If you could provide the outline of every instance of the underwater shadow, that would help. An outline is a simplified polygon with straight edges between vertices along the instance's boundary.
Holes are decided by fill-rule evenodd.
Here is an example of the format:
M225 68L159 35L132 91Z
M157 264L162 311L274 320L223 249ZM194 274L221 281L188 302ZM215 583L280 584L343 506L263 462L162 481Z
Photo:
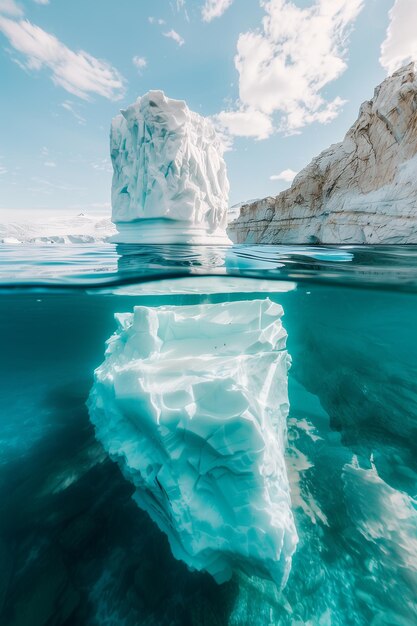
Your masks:
M24 456L1 469L0 482L0 555L3 565L0 581L0 623L9 626L65 626L87 624L122 623L127 626L146 625L226 625L236 594L236 584L232 582L219 587L209 575L190 571L172 556L167 539L132 500L133 486L123 478L117 465L110 460L95 438L85 404L92 380L83 381L55 389L45 397L45 403L57 426Z

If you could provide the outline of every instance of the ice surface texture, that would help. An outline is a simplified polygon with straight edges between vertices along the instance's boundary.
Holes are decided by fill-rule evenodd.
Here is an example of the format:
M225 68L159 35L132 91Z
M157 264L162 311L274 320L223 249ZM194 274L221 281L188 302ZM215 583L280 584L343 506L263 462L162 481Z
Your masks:
M95 372L95 382L89 400L89 410L99 440L135 487L134 498L167 535L174 555L193 569L207 571L220 583L230 578L235 568L272 579L280 586L286 582L297 540L292 512L284 455L286 440L286 421L289 408L287 383L290 358L285 348L287 334L281 323L282 307L267 299L193 306L135 307L133 314L117 314L118 330L109 340L104 362Z
M167 98L162 91L150 91L113 119L111 130L111 155L114 171L112 189L112 218L118 229L115 241L129 243L211 243L215 244L230 243L226 233L229 186L223 154L223 147L210 120L190 111L185 102Z

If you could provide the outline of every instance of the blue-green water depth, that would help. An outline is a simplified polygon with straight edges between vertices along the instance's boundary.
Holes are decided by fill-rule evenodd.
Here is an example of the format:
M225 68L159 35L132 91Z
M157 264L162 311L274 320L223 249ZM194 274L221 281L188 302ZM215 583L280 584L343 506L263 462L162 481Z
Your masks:
M386 250L318 249L289 251L271 247L239 249L226 255L221 251L175 250L148 249L127 254L106 249L87 253L78 249L59 262L49 251L31 263L28 251L5 254L0 272L4 286L0 294L1 353L0 464L0 625L8 626L41 626L83 624L102 626L181 625L409 625L417 623L417 279L417 254L411 249ZM220 587L206 574L191 572L171 555L166 539L131 499L132 488L96 441L85 404L96 368L103 359L105 340L114 332L114 312L131 312L134 305L188 304L269 297L283 306L292 366L290 372L287 468L290 476L292 504L300 539L287 586L281 592L270 582L240 574ZM207 289L206 275L216 276L217 287ZM186 288L173 275L187 277Z

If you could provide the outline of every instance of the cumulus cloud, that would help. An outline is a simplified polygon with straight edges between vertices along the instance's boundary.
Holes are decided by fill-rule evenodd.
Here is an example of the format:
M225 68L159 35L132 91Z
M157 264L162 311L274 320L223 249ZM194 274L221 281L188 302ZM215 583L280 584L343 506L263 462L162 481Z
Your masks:
M253 110L230 111L223 111L214 117L214 121L223 133L229 133L234 136L239 136L252 137L258 139L264 139L271 135L273 131L273 127L271 118L260 111Z
M19 5L13 0L0 0L0 14L2 13L17 17L23 16L23 11Z
M147 61L145 57L135 56L132 59L132 61L135 66L139 71L139 72L147 66Z
M339 96L328 102L322 95L323 88L342 74L346 68L345 60L349 33L363 6L363 0L316 0L312 6L301 8L288 0L262 0L261 4L266 14L262 22L262 28L241 34L238 39L235 65L239 73L239 96L238 109L234 115L240 119L243 110L253 117L260 112L274 121L277 129L287 133L293 133L313 122L327 123L337 116L344 102ZM233 120L232 112L229 112L229 122ZM274 126L271 120L271 133Z
M124 96L124 80L117 70L105 61L98 59L84 51L74 52L53 35L26 20L15 21L0 15L0 30L5 36L14 50L22 55L22 59L18 62L28 70L35 70L48 69L51 73L52 81L70 93L84 99L89 99L91 94L97 94L112 100L118 100Z
M380 62L389 75L405 64L411 61L417 61L417 36L416 32L417 18L417 4L415 0L396 0L389 14L390 21L387 30L386 37L381 46L381 51Z
M270 180L275 181L283 181L289 183L291 183L297 174L298 173L291 169L286 169L275 175L270 175Z
M162 34L164 35L164 36L173 40L180 46L183 46L185 42L181 35L180 35L173 29L169 31Z
M209 22L215 18L219 17L230 7L234 0L206 0L204 5L202 9L202 19L207 22Z

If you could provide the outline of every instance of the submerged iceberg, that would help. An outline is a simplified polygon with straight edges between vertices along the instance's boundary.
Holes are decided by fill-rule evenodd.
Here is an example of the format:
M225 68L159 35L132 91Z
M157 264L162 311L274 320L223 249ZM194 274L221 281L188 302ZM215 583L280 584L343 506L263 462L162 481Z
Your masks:
M190 111L185 102L167 98L162 91L150 91L113 119L111 129L111 155L114 173L112 187L112 219L119 233L112 240L121 243L142 243L227 244L231 243L226 234L229 185L223 154L223 146L210 120Z
M95 372L95 382L89 398L89 411L98 438L113 459L119 463L124 475L135 487L134 498L167 535L174 555L193 569L207 571L220 583L230 578L234 569L272 579L280 586L286 583L297 541L284 456L288 409L288 372L290 358L285 348L287 335L281 323L282 307L266 299L190 306L135 307L133 313L116 314L118 329L109 340L104 362Z

